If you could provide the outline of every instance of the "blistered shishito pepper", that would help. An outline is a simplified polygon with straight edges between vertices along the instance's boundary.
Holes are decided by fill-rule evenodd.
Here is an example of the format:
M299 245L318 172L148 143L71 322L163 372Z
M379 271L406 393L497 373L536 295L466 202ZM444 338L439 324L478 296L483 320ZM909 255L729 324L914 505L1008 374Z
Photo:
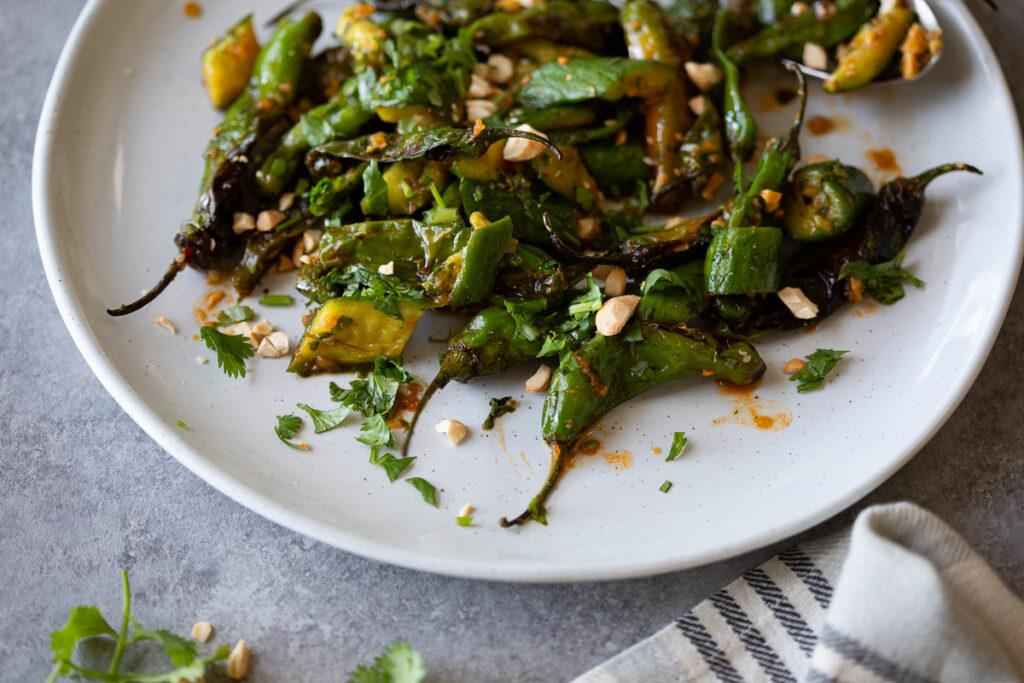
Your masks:
M838 161L827 161L803 167L794 174L782 205L783 212L782 223L785 231L792 239L802 242L816 242L830 239L851 229L873 197L873 186L865 174L855 167L843 165Z
M824 82L823 87L827 92L835 93L853 90L868 84L882 72L896 53L903 39L916 17L915 12L906 6L905 0L894 0L867 24L861 27L848 46L834 73Z
M629 342L622 334L612 337L594 336L574 351L564 354L547 393L542 414L543 438L551 449L551 467L542 488L523 513L511 520L504 518L499 521L502 527L516 526L532 519L546 524L546 503L566 465L580 436L595 422L618 405L652 388L677 379L704 376L741 385L751 384L763 375L766 366L753 347L743 342L728 347L708 333L681 327L642 322L638 324L643 341Z
M313 12L297 20L283 20L259 55L247 88L229 108L222 123L208 145L205 154L205 168L193 216L183 224L175 240L181 252L158 283L137 301L106 312L117 317L138 310L157 297L170 283L186 264L205 270L224 266L236 252L239 241L245 239L233 232L233 216L235 212L259 207L256 198L250 196L248 178L263 151L261 147L283 133L284 116L296 93L311 46L321 30L321 19Z
M571 292L571 288L578 282L593 268L589 265L577 263L566 265L554 259L541 249L527 244L520 243L513 252L504 257L493 286L493 296L501 300L519 301L544 299L550 302L561 301Z
M665 271L653 271L644 282L643 296L636 310L636 317L641 321L672 325L681 324L688 325L709 306L710 298L703 290L703 263L697 259Z
M615 5L595 0L585 0L581 2L566 0L550 0L518 11L510 12L494 12L475 21L463 30L472 40L491 46L500 46L526 38L540 38L571 45L577 45L599 52L616 52L621 43L621 35L618 24L619 14Z
M686 102L684 82L678 70L659 61L592 57L576 57L546 64L533 73L529 82L520 89L517 100L524 105L542 107L598 99L615 102L627 96L644 99L645 124L644 132L646 152L655 162L655 177L651 195L658 195L664 186L679 175L679 145L691 122L691 115Z
M238 295L247 295L258 285L262 278L290 243L307 229L312 228L312 220L300 210L295 210L273 231L252 233L246 243L244 252L239 262L232 271L232 283Z
M845 283L840 277L843 268L851 262L860 261L875 264L891 261L902 251L919 220L923 209L925 189L932 180L949 172L964 171L981 174L979 170L966 164L955 163L938 166L912 178L898 178L883 185L856 227L835 239L823 244L809 244L792 256L784 266L783 286L799 288L818 308L818 314L810 319L799 319L776 297L768 297L761 301L744 323L731 326L731 332L741 337L755 337L774 330L787 330L818 323L839 308L845 301Z
M373 117L373 112L365 109L357 102L335 100L315 107L303 115L302 120L287 132L276 149L267 156L256 176L257 183L266 195L275 196L282 192L302 161L304 156L312 146L323 144L335 139L352 137Z
M719 0L674 0L663 5L663 11L674 35L684 41L690 53L699 61L704 59L706 51L709 47L714 17L720 6Z
M663 14L657 5L647 0L629 0L623 6L621 12L621 20L629 57L633 59L652 59L666 63L678 69L682 68L685 60L679 49L679 45L673 42L667 28Z
M244 89L249 79L260 48L252 27L252 14L241 20L213 44L206 48L202 55L202 75L212 104L218 108L223 108L232 102Z
M734 161L744 162L752 156L757 143L758 126L743 97L741 90L741 74L738 66L722 48L723 35L727 22L731 21L733 13L723 8L716 14L712 36L712 52L725 74L723 102L723 116L730 153Z
M694 194L710 199L709 183L721 164L725 159L725 153L722 132L722 121L717 109L709 97L702 95L703 109L685 136L680 149L681 161L681 176L667 187L665 191L670 191L674 185L687 185Z
M349 159L384 162L391 162L417 159L442 160L451 158L472 159L480 157L496 142L510 138L525 138L541 144L548 148L557 158L561 159L561 153L558 148L542 136L526 131L507 128L485 128L481 130L444 127L436 127L404 133L376 133L349 140L331 142L314 148L307 156L307 164L313 173L335 175L343 170L343 161Z
M877 0L837 0L822 18L813 8L797 13L791 13L753 36L732 46L728 51L729 58L738 64L743 64L753 59L773 57L783 53L798 58L805 43L814 43L827 48L837 45L854 34L861 25L873 16L878 7Z

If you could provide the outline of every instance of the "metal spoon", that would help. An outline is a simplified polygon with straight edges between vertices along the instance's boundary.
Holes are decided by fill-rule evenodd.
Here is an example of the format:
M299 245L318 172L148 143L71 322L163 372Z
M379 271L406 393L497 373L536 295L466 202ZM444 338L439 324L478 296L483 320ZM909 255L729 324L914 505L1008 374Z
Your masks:
M930 70L934 67L941 57L943 51L941 48L938 53L934 55L924 64L916 75L911 78L903 78L899 71L887 68L871 84L899 81L909 82L920 79ZM925 0L908 0L908 4L917 13L917 21L928 32L942 29L934 13ZM824 80L830 78L838 64L833 50L829 57L827 70L821 70L809 67L793 60L783 59L784 64L794 66L809 77Z

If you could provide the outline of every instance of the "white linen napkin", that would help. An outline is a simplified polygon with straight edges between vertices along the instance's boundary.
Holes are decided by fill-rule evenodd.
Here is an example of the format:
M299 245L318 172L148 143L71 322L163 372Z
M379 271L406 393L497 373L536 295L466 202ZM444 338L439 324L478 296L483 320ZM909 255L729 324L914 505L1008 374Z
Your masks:
M908 502L869 507L859 514L851 531L787 550L742 576L651 637L577 678L575 683L741 682L745 681L874 683L892 681L903 683L1024 681L1024 605L957 533L932 514Z

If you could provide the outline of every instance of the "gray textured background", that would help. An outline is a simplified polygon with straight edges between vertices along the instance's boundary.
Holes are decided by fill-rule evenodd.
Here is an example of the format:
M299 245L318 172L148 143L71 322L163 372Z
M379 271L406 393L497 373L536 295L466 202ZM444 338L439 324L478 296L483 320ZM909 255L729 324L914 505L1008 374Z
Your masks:
M38 115L53 66L82 2L75 0L0 0L0 78L6 93L0 111L0 176L8 209L0 213L0 301L0 417L0 680L41 681L49 670L48 632L64 623L69 606L89 602L117 612L120 598L118 567L128 568L134 585L136 613L145 624L186 632L198 617L214 622L220 642L245 636L254 648L253 682L340 680L355 664L372 659L392 638L405 638L423 653L433 681L565 681L658 629L715 588L779 550L775 546L703 568L640 580L568 585L517 585L452 579L396 568L357 557L285 530L230 501L178 464L131 421L91 374L66 332L48 290L35 244L30 203L31 154ZM972 391L945 427L903 470L860 504L803 535L810 538L848 523L862 505L907 498L934 510L964 534L1016 591L1024 593L1024 367L1019 349L1024 341L1024 297L1017 295L992 354ZM1001 0L998 14L978 0L967 0L999 55L1020 109L1024 108L1024 2Z

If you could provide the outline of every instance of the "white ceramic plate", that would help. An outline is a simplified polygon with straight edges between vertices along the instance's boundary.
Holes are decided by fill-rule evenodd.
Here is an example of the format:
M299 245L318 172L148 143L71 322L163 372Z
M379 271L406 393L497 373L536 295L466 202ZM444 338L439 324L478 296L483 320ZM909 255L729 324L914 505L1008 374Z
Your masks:
M112 319L103 312L153 284L175 252L170 239L193 205L204 142L218 119L198 82L198 54L211 37L247 10L266 20L282 0L206 3L200 20L185 19L180 3L92 0L77 21L60 60L42 112L34 163L34 206L39 244L52 292L77 346L110 393L152 437L186 466L232 498L278 523L353 552L409 567L468 577L531 581L607 579L657 573L720 559L791 535L846 507L887 478L933 435L968 390L995 338L1016 280L1021 252L1021 148L1015 111L994 55L970 15L958 2L933 3L946 31L946 53L935 71L917 84L871 88L852 97L829 98L815 88L809 113L830 115L842 125L830 136L803 135L805 155L826 153L869 168L864 149L891 147L908 175L945 161L968 161L986 170L984 179L960 173L935 182L906 264L928 283L893 308L838 312L812 335L800 331L758 344L770 368L756 395L760 414L792 419L784 430L765 431L728 421L750 416L748 404L700 381L680 381L632 401L602 421L602 452L629 451L629 456L580 458L549 503L550 524L503 531L496 519L517 514L539 486L549 459L538 436L541 398L522 393L531 365L500 379L450 387L429 407L413 451L419 458L410 472L440 487L440 510L427 507L407 483L390 484L348 426L315 438L306 427L313 450L301 453L279 444L272 431L276 415L293 411L297 401L327 408L329 376L303 380L284 372L286 360L252 360L248 378L236 381L195 357L212 355L194 338L193 305L209 290L200 274L187 270L155 304L128 318ZM848 349L850 354L822 391L801 396L781 372L782 363L820 347ZM409 366L424 381L433 374L440 346L425 340L459 324L454 317L428 316L409 346ZM523 406L491 434L479 430L489 396L518 396ZM469 423L472 436L454 449L429 427L446 416ZM286 309L255 308L298 339L301 311L298 304ZM651 448L668 449L673 430L686 430L691 442L685 457L669 464ZM457 527L453 519L466 501L478 507L474 527ZM789 113L759 114L767 128L781 129ZM179 326L175 336L153 323L160 313ZM338 5L316 5L331 26ZM290 292L288 276L269 283L275 292ZM675 483L668 495L658 491L665 479Z

